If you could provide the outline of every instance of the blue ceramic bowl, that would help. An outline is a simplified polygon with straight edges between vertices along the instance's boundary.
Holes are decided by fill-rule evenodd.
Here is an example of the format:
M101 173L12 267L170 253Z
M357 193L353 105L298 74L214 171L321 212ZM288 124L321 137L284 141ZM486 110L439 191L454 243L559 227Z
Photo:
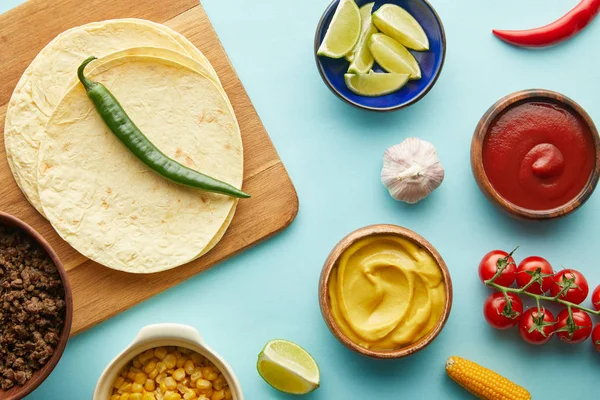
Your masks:
M431 5L425 0L355 0L359 7L370 2L375 1L374 11L384 4L390 3L395 4L405 9L421 24L430 42L430 50L423 52L410 50L418 62L422 72L422 78L418 80L412 80L398 91L384 96L376 97L367 97L358 95L349 90L344 81L344 76L350 64L343 58L339 59L333 59L316 55L337 7L339 0L334 0L323 14L316 31L314 46L314 52L318 69L325 83L338 97L350 104L360 108L376 111L392 111L406 107L416 102L426 95L438 79L444 63L446 50L446 40L443 25L438 15ZM375 72L386 72L376 64L372 67Z

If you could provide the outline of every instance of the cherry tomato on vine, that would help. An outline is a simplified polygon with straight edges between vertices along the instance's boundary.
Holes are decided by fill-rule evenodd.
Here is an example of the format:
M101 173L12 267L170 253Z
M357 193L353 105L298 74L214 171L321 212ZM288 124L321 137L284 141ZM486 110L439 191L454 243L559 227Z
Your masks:
M572 312L572 320L569 322L569 313L568 309L564 309L558 314L554 332L562 341L575 344L580 343L588 339L592 331L593 323L589 314L581 310L573 309Z
M523 312L523 304L519 296L513 293L507 293L509 300L508 302L503 293L499 292L495 292L486 299L483 310L486 321L494 328L503 330L508 329L518 324Z
M534 282L525 291L535 294L541 294L549 291L553 283L553 276L554 272L552 267L548 261L541 257L536 256L532 256L526 258L519 263L516 270L516 280L519 288L524 288L533 278Z
M596 287L592 294L591 300L592 302L592 304L595 310L600 311L600 285Z
M547 343L551 338L554 328L554 317L550 311L542 307L540 308L541 312L539 314L536 306L525 311L519 323L519 331L523 340L530 344L539 345Z
M559 298L563 300L578 304L582 303L586 298L589 292L589 287L586 278L579 272L573 269L567 269L557 272L554 276L550 291L552 296L557 296L563 289L568 288Z
M514 251L510 253L500 250L493 250L484 256L479 265L479 276L482 282L484 283L494 277L499 269L503 269L500 275L495 279L494 283L505 287L509 287L514 283L516 272L516 265L512 255Z
M600 352L600 323L598 323L594 328L592 332L592 342L594 346L595 349L599 352Z

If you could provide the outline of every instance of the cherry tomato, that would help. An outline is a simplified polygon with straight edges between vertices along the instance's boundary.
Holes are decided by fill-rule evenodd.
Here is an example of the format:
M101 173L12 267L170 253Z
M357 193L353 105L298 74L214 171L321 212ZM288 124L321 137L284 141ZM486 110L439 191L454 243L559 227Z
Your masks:
M505 287L509 287L514 283L516 272L516 265L511 252L510 254L501 250L493 250L484 256L479 265L479 276L482 282L485 282L493 278L500 268L504 268L501 274L496 279L494 283Z
M525 291L536 294L541 294L549 291L553 283L553 279L552 279L554 272L552 267L548 261L541 257L532 256L526 258L519 263L516 272L516 279L518 287L522 288L528 284L533 279L535 279L535 283L531 284ZM540 287L540 280L542 284Z
M578 271L571 269L566 269L556 273L553 279L554 283L551 285L550 292L554 297L566 287L569 288L560 297L560 299L571 302L575 304L580 304L585 300L589 292L589 287L586 278Z
M523 312L523 304L519 296L513 293L507 293L510 303L506 301L506 298L502 292L496 292L487 297L484 306L484 315L488 323L494 328L503 330L508 329L518 324Z
M600 323L598 323L594 328L592 332L592 342L594 346L595 349L599 352L600 352Z
M572 310L572 321L569 321L569 314L568 309L564 309L558 314L554 332L562 341L575 344L580 343L588 339L592 331L593 324L590 316L586 312L575 309Z
M593 291L591 299L594 309L597 309L595 310L600 311L600 284L599 287L598 285L594 291Z
M519 331L523 340L531 344L538 345L547 343L551 338L554 328L554 318L551 312L541 306L541 313L539 313L536 306L525 311L519 323Z

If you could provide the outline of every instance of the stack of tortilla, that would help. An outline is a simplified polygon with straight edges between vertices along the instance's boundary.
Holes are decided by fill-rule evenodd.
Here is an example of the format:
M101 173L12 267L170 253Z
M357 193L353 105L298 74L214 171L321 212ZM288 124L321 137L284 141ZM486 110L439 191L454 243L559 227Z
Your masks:
M175 184L158 175L141 162L108 130L76 78L77 67L89 56L100 57L85 70L91 79L102 83L112 92L141 131L166 155L193 169L241 188L243 175L243 152L240 130L231 105L214 70L204 55L188 40L168 27L148 21L135 19L121 19L94 23L71 29L58 36L43 49L23 74L10 100L5 123L5 143L10 167L17 183L31 204L48 219L59 235L85 256L110 268L135 273L159 272L184 264L203 255L218 243L231 222L237 203L236 199Z

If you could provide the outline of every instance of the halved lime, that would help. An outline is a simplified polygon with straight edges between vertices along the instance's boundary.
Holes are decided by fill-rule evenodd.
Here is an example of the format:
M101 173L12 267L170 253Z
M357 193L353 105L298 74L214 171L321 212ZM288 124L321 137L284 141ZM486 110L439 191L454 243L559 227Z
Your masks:
M374 3L368 3L361 7L359 11L360 11L362 23L362 31L358 41L352 52L345 58L352 63L349 68L349 72L361 74L367 73L372 67L374 63L374 60L369 50L368 45L369 39L372 34L377 32L377 28L373 25L371 15Z
M360 36L362 26L360 13L359 9L354 0L340 0L328 29L317 53L318 55L333 58L341 58L352 51Z
M274 388L283 392L297 395L310 393L319 387L320 383L320 372L317 364L310 354L300 346L292 342L284 340L273 340L268 342L258 357L257 370L261 377Z
M387 73L375 73L371 72L367 74L345 74L344 78L347 86L351 91L359 95L373 97L382 96L396 91L403 87L408 81L410 76L409 74Z
M369 47L374 58L380 66L388 72L403 74L410 74L410 79L421 79L421 71L417 61L411 53L402 45L387 35L380 33L376 33L371 36Z
M373 15L373 21L376 27L382 32L388 35L406 47L419 51L429 50L429 42L426 34L421 26L412 15L402 8L393 4L385 4L376 11Z

